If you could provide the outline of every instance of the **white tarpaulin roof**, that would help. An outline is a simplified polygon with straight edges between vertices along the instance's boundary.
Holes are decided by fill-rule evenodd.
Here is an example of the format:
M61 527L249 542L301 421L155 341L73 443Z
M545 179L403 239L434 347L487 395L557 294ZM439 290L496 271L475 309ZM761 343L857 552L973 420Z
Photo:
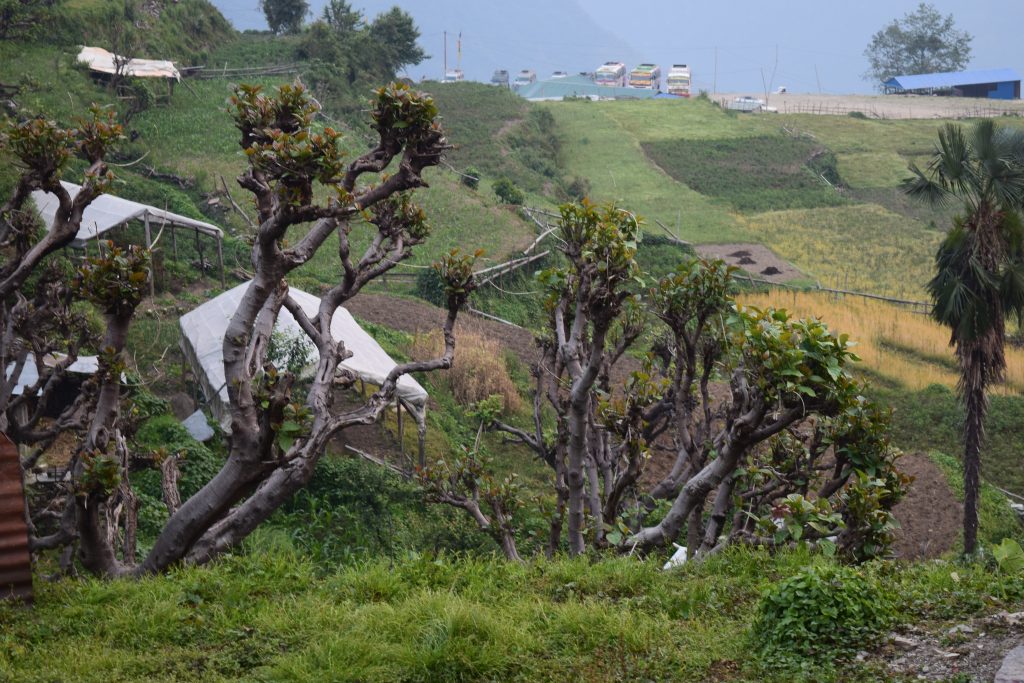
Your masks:
M29 353L20 375L12 392L13 395L21 395L27 387L32 387L40 379L33 354ZM71 373L83 375L91 375L96 373L98 369L98 358L94 356L83 356L76 359L67 369L67 373ZM45 366L52 367L60 360L52 356L44 356L43 362ZM16 364L12 362L7 365L5 376L8 380L14 371Z
M182 349L193 365L214 414L226 430L230 427L229 402L224 370L222 350L224 336L229 323L250 284L246 282L208 301L180 318L181 342ZM353 355L341 363L342 367L349 369L365 382L380 386L396 363L358 323L346 309L339 307L331 322L331 332ZM412 376L404 375L397 380L396 397L422 422L428 393ZM288 293L310 318L315 318L321 302L318 297L292 287ZM281 308L274 330L306 339L305 333L288 310Z
M133 77L150 78L170 78L180 81L181 76L178 70L171 61L133 58L128 61L125 71L125 75ZM115 54L101 48L84 46L78 55L78 61L85 63L94 71L116 75Z
M82 248L90 240L133 219L145 220L148 215L156 229L163 223L190 228L222 240L222 230L213 225L164 210L111 195L101 194L85 209L79 230L71 246L77 248ZM32 197L46 226L52 225L59 206L58 198L53 194L37 190L32 193ZM76 196L82 187L72 183L61 181L62 185L72 197Z

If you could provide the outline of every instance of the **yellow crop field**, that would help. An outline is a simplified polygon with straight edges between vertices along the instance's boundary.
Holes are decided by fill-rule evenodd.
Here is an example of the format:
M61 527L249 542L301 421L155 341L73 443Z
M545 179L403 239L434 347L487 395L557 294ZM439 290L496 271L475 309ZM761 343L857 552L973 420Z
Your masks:
M847 334L858 343L854 350L861 358L865 367L877 375L911 390L918 390L932 384L940 384L953 388L958 380L957 367L947 330L926 316L903 307L879 301L849 296L837 298L826 293L773 290L767 293L745 294L738 299L740 304L761 307L784 308L801 317L815 316L825 321L834 332ZM995 389L993 393L1018 394L1024 391L1024 350L1007 347L1008 368L1006 382Z
M900 298L923 299L925 286L932 273L934 252L942 238L940 231L927 229L923 224L875 205L857 205L830 208L778 211L739 217L753 240L768 245L777 253L826 287L876 293Z

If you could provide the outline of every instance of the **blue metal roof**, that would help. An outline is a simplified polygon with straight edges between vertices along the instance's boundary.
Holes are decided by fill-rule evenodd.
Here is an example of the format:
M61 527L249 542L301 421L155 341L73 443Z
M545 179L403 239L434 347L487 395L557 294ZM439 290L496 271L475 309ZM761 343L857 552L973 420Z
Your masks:
M887 87L905 90L948 88L967 85L995 83L1010 81L1021 81L1021 76L1012 68L997 69L913 75L902 75L896 76L882 84Z
M570 76L562 78L541 81L519 88L516 93L525 98L533 100L550 99L561 99L565 97L592 97L626 99L650 99L657 95L656 91L649 89L601 86L594 83L592 79L584 76Z

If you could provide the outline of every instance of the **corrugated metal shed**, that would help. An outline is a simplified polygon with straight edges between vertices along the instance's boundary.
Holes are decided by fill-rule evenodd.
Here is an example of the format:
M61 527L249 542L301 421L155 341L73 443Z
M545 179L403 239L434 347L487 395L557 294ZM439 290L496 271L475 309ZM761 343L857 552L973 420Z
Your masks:
M1015 69L1009 68L997 69L896 76L883 83L886 90L892 92L928 90L963 89L971 86L992 85L996 86L1006 83L1017 83L1016 96L1019 97L1019 84L1022 78ZM997 94L992 96L1002 99L1013 98L1012 94L1006 97L1006 88L992 88Z
M20 462L16 446L4 435L0 433L0 599L19 599L30 603L33 598L31 562L28 544L28 531L25 519L25 503Z
M657 95L656 91L649 89L600 86L593 82L588 76L570 76L563 78L540 81L520 88L517 94L529 100L559 100L569 97L587 97L593 99L650 99Z

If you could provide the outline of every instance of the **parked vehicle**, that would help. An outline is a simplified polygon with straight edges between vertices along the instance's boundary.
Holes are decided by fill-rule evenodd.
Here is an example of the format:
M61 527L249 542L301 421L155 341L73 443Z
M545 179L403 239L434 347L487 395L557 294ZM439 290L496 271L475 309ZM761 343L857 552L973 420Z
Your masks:
M629 87L636 88L651 89L657 91L661 90L661 71L660 67L654 64L645 63L637 66L629 73Z
M602 86L613 87L625 87L626 83L626 68L624 63L620 62L606 62L595 71L595 83Z
M490 83L497 86L508 88L510 85L510 76L508 70L496 70L493 74Z
M537 79L535 71L530 69L524 69L517 75L513 83L513 88L517 90L528 85L535 83Z
M675 64L670 69L667 76L667 93L674 95L689 98L691 95L691 81L692 77L690 68L685 64Z
M443 82L447 83L460 82L464 80L464 75L462 69L451 69L445 72L444 80Z
M557 79L567 78L569 76L568 72L562 71L554 71L550 77L552 80Z
M741 96L728 103L728 109L736 111L749 112L756 112L761 111L765 106L764 100L759 99L749 96Z

